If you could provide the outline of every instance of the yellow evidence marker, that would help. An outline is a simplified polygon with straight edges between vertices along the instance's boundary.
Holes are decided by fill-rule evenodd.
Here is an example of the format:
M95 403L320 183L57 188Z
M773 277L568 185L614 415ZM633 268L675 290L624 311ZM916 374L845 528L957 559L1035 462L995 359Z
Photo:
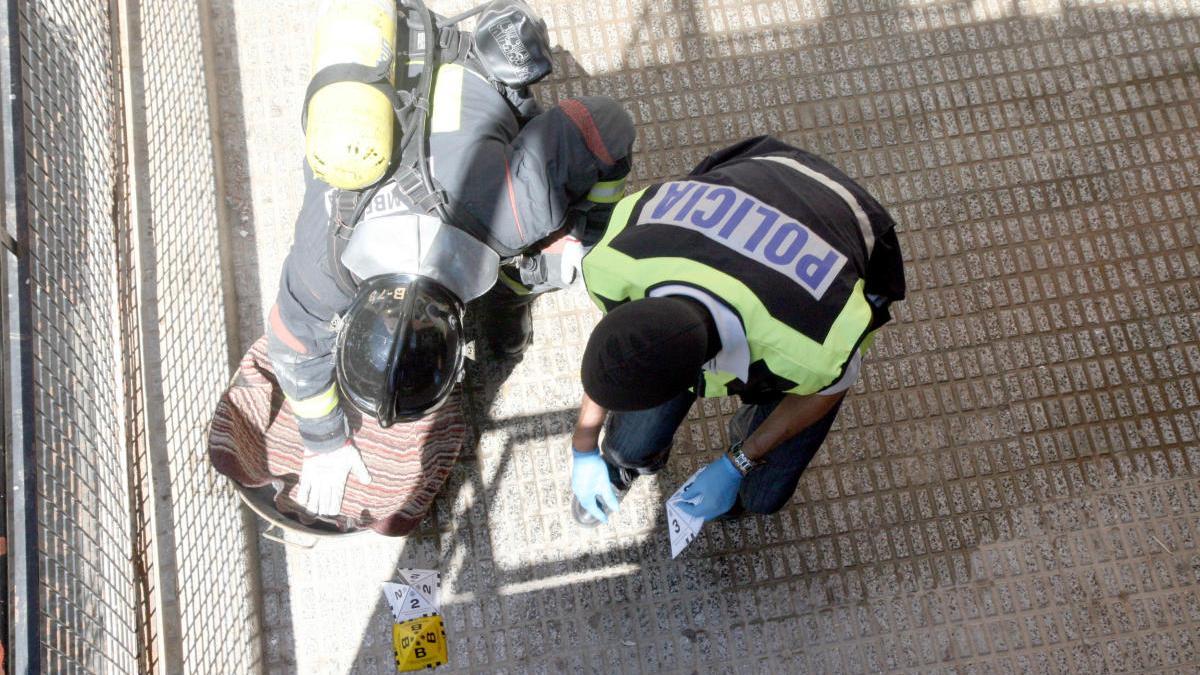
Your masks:
M393 624L393 644L398 672L404 672L435 668L446 663L448 657L443 620L440 615L434 615Z

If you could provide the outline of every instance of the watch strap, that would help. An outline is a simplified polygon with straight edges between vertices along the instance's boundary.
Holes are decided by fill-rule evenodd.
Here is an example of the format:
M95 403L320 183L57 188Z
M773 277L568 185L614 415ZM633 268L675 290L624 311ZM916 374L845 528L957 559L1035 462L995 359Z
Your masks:
M762 462L753 460L746 456L742 448L742 440L731 446L726 454L735 468L744 476L762 464Z

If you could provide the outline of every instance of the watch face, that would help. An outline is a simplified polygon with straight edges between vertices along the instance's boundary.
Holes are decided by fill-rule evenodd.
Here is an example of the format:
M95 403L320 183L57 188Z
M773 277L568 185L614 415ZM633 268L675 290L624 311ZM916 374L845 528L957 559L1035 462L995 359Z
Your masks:
M735 468L744 476L757 465L745 455L741 448L740 443L731 448L728 455Z

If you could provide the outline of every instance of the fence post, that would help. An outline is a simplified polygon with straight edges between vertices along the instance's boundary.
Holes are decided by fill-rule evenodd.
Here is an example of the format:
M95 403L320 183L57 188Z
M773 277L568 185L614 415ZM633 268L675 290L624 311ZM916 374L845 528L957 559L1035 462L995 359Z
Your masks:
M136 308L136 335L132 336L133 352L126 356L137 361L135 390L139 400L146 466L142 467L146 493L148 536L150 562L154 627L153 666L158 673L183 672L182 641L172 495L161 370L163 366L160 348L154 238L149 223L153 207L149 204L147 154L149 146L144 106L145 88L139 2L135 0L111 0L116 18L114 49L120 53L122 66L123 129L127 160L131 269L135 271L130 289Z
M28 388L30 373L25 355L30 328L28 312L20 311L29 292L21 285L20 254L27 248L22 243L26 209L23 186L24 156L19 130L22 108L20 42L18 23L20 0L13 0L0 15L0 141L3 149L0 173L3 179L3 234L5 245L0 257L0 349L2 353L0 399L3 403L4 494L6 551L4 556L7 587L5 601L5 667L8 673L35 673L41 670L37 631L37 515L33 497L36 493L35 464L32 431L33 417Z

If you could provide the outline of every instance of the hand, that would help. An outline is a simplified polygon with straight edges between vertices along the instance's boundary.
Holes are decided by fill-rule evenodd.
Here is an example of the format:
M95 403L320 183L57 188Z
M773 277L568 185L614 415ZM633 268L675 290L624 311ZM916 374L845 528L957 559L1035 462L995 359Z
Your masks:
M586 511L602 523L607 523L607 514L597 501L603 501L609 512L616 512L620 505L609 476L607 464L602 458L598 449L587 452L580 452L572 448L573 461L571 486L574 494Z
M682 494L683 500L697 500L695 504L685 501L678 504L679 509L686 514L695 517L701 517L707 522L729 511L735 502L743 477L727 456L723 455L702 469L684 489Z
M562 249L560 255L560 263L559 278L568 286L574 282L581 272L584 253L580 240L569 235L562 238Z
M296 500L312 513L323 516L337 516L340 512L347 478L351 472L362 485L371 484L371 478L356 447L348 441L342 448L326 453L305 453Z

